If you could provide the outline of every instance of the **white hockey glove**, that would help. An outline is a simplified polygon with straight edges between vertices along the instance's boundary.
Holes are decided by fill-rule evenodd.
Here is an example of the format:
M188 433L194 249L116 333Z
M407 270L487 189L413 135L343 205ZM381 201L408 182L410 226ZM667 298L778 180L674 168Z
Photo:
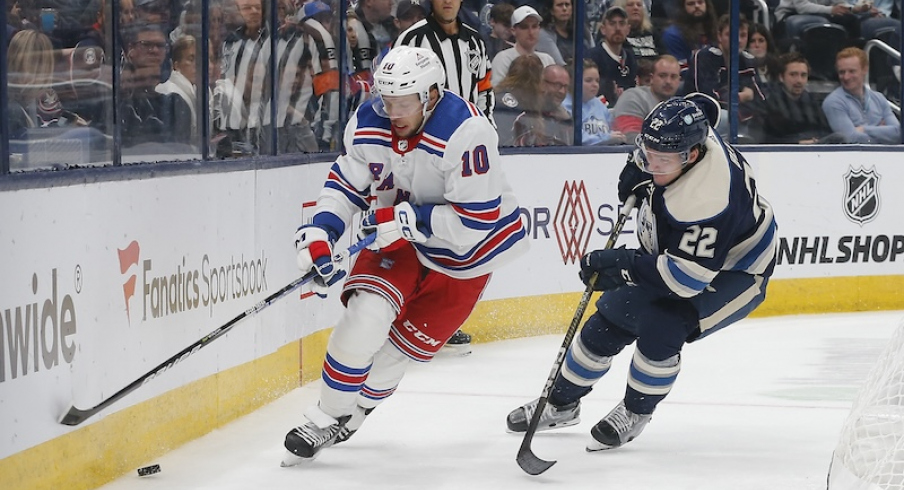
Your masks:
M424 243L432 234L429 225L429 215L432 210L432 206L414 206L408 202L403 202L393 207L386 207L368 211L363 217L359 234L359 238L373 233L377 235L375 241L367 248L376 251L391 251L397 249L407 242Z
M326 230L316 225L303 225L295 232L295 241L297 265L305 275L312 270L316 270L317 276L309 284L312 292L325 299L328 287L340 280L346 275L346 271L333 261L332 243Z

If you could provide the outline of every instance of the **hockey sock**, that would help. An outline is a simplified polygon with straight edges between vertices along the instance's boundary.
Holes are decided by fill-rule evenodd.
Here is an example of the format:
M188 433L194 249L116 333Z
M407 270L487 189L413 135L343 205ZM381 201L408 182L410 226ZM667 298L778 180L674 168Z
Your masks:
M638 414L651 414L658 403L668 395L675 381L680 370L680 353L661 361L653 361L644 356L638 349L633 356L628 379L625 400L626 407L631 411Z

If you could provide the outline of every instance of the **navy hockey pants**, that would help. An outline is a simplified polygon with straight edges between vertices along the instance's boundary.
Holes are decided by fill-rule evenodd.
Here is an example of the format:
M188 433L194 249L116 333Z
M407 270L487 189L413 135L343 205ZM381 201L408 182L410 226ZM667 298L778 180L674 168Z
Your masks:
M684 344L700 339L745 317L763 302L768 278L737 272L721 272L704 292L691 299L655 298L640 287L623 287L617 290L604 293L597 302L597 310L585 323L578 338L569 349L561 373L556 380L550 401L557 406L567 404L589 393L593 386L608 370L612 357L636 340L637 344L631 367L625 399L627 407L635 413L651 413L657 404L668 394L680 368L680 353Z

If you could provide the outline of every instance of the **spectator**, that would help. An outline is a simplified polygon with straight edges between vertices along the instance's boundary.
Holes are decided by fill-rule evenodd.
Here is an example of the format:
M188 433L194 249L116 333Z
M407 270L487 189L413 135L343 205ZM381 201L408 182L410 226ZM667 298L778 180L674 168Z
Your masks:
M615 0L614 5L624 8L627 14L627 18L630 29L625 41L630 48L639 65L641 60L651 60L659 55L660 51L660 41L658 33L654 30L650 18L643 0Z
M323 30L322 22L329 26L332 14L329 7L323 2L315 1L307 3L297 13L292 2L288 0L277 0L277 44L276 48L278 96L276 110L277 153L317 152L321 148L311 126L311 119L320 114L321 105L312 99L317 86L311 72L322 73L324 66L320 58L313 53L323 46L323 39L313 37L322 32L311 26L317 25ZM328 75L322 80L320 90L338 93L338 71L333 52L332 76ZM267 142L272 138L272 125L265 116L264 133ZM322 143L323 147L330 148L330 135ZM269 115L271 110L269 102L262 113ZM326 72L330 71L329 56L326 57ZM334 112L338 117L338 107Z
M619 99L613 110L614 122L613 126L615 130L623 133L627 142L632 143L640 131L644 119L653 109L658 104L676 95L681 84L680 71L680 63L671 55L662 55L653 62L653 67L651 81L649 86L640 86L626 90Z
M90 124L77 114L63 109L61 101L54 89L50 88L39 95L37 109L38 121L41 127L59 127L75 126L82 127L87 126Z
M514 126L515 146L548 146L571 145L573 141L573 124L571 114L562 106L571 84L570 74L564 67L554 64L546 66L543 70L541 80L541 92L539 112L535 111L522 113L515 121Z
M842 49L836 56L836 65L840 86L830 93L823 102L823 110L832 130L842 135L845 143L901 144L900 124L892 111L887 100L881 93L871 90L865 82L868 65L868 60L864 50L854 47Z
M762 112L763 143L776 144L808 144L829 142L828 136L832 132L824 113L818 102L807 90L809 63L801 53L793 52L780 56L778 63L778 82L768 95Z
M496 120L500 146L514 146L514 135L513 128L515 120L524 112L540 112L541 108L539 103L542 98L541 78L544 67L543 63L536 54L521 55L513 61L506 76L499 84L494 86L495 97L498 102L494 115Z
M38 127L37 98L50 87L54 70L54 54L50 39L45 35L35 30L21 30L12 36L7 51L8 89L8 126L10 139L26 139L26 128Z
M775 9L775 13L777 24L776 28L783 37L790 40L797 39L806 28L811 25L829 22L843 26L851 39L863 38L868 40L874 38L877 31L884 28L892 28L900 32L900 21L886 17L869 2L849 3L849 0L781 0Z
M756 61L757 72L763 82L774 82L776 79L776 74L779 70L777 66L778 50L770 32L763 24L753 23L750 27L748 36L747 51L753 56Z
M727 121L727 109L730 101L729 80L731 19L729 14L720 17L718 25L718 45L707 46L694 54L688 68L683 87L683 93L699 92L719 100L723 110L722 125L718 128L723 135L728 131L724 125ZM738 71L739 91L738 95L739 107L739 121L746 122L755 114L758 104L765 100L765 91L756 71L754 57L742 49L747 43L748 25L746 19L741 17L738 29L739 41L739 62Z
M586 57L593 61L598 68L601 80L600 94L605 98L607 105L614 105L622 92L626 89L636 86L637 65L631 47L625 44L626 37L629 32L628 14L622 7L612 6L605 12L603 20L600 25L600 31L604 38L602 43L588 52Z
M209 43L207 44L214 46L217 53L216 58L220 57L220 48L223 44L225 39L228 34L225 18L225 10L222 2L227 1L231 2L233 0L209 0L208 9L209 7ZM215 80L219 77L211 79Z
M873 7L879 11L883 17L892 18L898 18L898 16L892 14L900 14L901 10L901 0L872 0Z
M373 54L368 42L362 44L359 40L359 33L366 37L363 25L353 10L349 10L347 14L347 20L346 31L349 66L350 77L349 108L352 113L356 110L357 106L366 99L372 87Z
M683 70L685 70L694 52L704 46L717 42L717 19L714 6L710 0L678 0L682 2L683 8L678 10L677 16L671 25L665 29L662 35L662 41L665 51L679 60Z
M484 41L478 32L458 18L462 0L432 0L430 14L425 20L416 24L401 34L393 46L405 45L433 50L438 56L446 71L446 88L475 105L492 122L495 103L491 80L491 66ZM461 340L458 336L453 336L452 342Z
M397 5L394 23L398 32L403 32L416 23L428 17L426 11L419 3L413 3L412 0L401 0Z
M332 25L333 16L331 8L324 2L317 0L303 5L296 17L303 32L309 58L301 57L298 62L299 66L293 84L301 90L293 101L292 128L293 133L289 151L329 151L335 149L337 138L341 137L341 132L336 128L339 118L339 98L340 78L335 39L328 28ZM310 62L310 74L302 66ZM298 80L298 76L310 76L309 80ZM311 144L311 137L315 135L316 147Z
M233 93L221 99L225 106L218 108L222 115L220 119L220 129L226 132L230 137L236 152L243 154L256 154L260 151L262 122L267 117L262 112L270 93L266 88L267 68L270 56L270 33L266 24L261 0L234 0L243 24L227 36L222 49L222 75Z
M641 86L650 85L653 73L653 64L656 58L645 58L637 60L637 67L635 79L636 79L636 86Z
M8 95L7 108L8 112L7 127L10 143L3 151L9 151L11 167L16 168L26 165L33 167L57 165L64 161L73 164L90 163L90 158L85 158L88 151L103 151L106 144L105 136L96 129L87 126L88 122L66 108L51 86L55 65L53 44L48 36L33 29L26 29L14 34L7 48L7 63L8 77L6 89ZM38 144L42 150L37 155L30 151L35 143L28 140L40 140ZM55 155L49 160L47 155ZM73 146L75 140L80 142Z
M395 41L399 34L391 14L394 0L360 0L355 11L358 21L356 33L358 48L362 53L363 59L371 61L367 69L372 72L377 55L385 51Z
M596 96L599 90L600 78L598 69L592 61L585 59L583 69L582 94L582 145L586 146L593 145L616 145L625 143L625 137L623 133L612 130L613 124L612 116L607 106ZM563 106L573 118L573 98L569 93L563 102Z
M553 0L549 18L544 24L540 32L540 39L537 50L550 54L559 65L572 65L574 58L574 33L573 29L574 19L574 12L572 0ZM591 36L589 31L586 27L583 40L587 49L593 45L590 44Z
M486 39L488 55L491 60L500 52L514 46L511 25L511 19L514 8L510 3L497 3L490 9L489 18L489 22L491 29Z
M201 30L201 2L197 0L189 0L184 3L183 9L179 16L179 25L169 33L170 42L175 44L176 40L183 36L189 35L197 39L202 35Z
M198 79L197 74L197 54L198 44L192 35L185 35L177 38L172 47L172 70L167 81L156 85L155 92L166 95L173 94L184 102L174 106L173 121L175 134L183 134L188 135L188 141L197 146L199 142L200 133L196 108L198 107L197 90Z
M22 30L37 30L38 28L29 18L27 10L34 7L29 0L13 0L7 4L7 41L9 42L14 34Z
M120 0L119 9L119 29L122 30L130 26L135 22L135 7L134 0Z
M124 33L126 41L126 61L122 70L120 90L120 120L122 144L124 149L144 143L172 143L174 136L178 136L180 142L189 142L190 134L174 132L173 119L173 103L184 104L181 100L170 95L158 93L155 89L161 80L162 68L167 51L166 34L156 25L137 21L128 32ZM188 108L183 108L179 111L190 112Z
M148 24L154 24L162 28L170 25L171 15L170 0L134 0L134 14L137 21Z
M545 66L555 64L554 60L549 54L537 51L535 49L539 40L540 24L542 18L533 7L524 6L516 8L512 15L512 30L515 40L515 46L499 52L492 61L492 85L498 84L505 77L512 62L517 57L528 54L536 54Z

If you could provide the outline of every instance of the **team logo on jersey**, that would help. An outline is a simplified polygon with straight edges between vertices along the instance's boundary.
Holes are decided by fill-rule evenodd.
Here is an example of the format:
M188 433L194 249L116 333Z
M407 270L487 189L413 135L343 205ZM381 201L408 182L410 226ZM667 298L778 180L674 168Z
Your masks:
M637 214L637 230L636 232L638 240L644 250L654 255L658 255L659 251L658 242L656 234L656 218L652 211L652 207L648 204L647 200L643 200Z
M590 239L595 222L593 211L584 182L576 182L572 181L564 184L553 222L556 238L565 264L574 263L585 253Z
M873 168L865 170L861 167L855 170L851 167L845 177L845 185L844 208L845 213L850 220L862 225L876 218L880 207L878 188L880 177Z

